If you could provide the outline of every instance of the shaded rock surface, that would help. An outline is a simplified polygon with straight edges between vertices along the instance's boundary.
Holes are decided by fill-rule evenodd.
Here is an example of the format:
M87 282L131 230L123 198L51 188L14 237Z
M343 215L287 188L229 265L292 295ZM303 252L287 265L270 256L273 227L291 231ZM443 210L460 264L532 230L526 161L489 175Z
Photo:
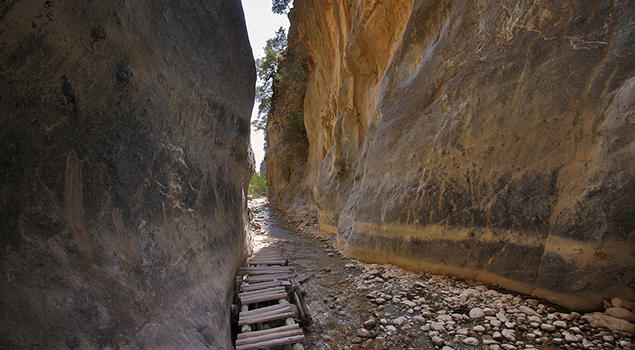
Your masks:
M602 308L602 300L617 297L634 300L635 194L634 108L635 94L635 8L626 1L534 1L519 3L488 1L337 1L308 0L296 2L298 30L313 64L303 109L310 147L302 191L298 191L325 230L339 233L339 244L352 256L366 261L389 262L417 270L472 278L542 297L569 308L586 311Z
M255 69L239 0L196 2L21 1L13 0L0 4L0 265L0 347L4 349L47 348L191 349L230 348L229 305L235 265L246 255L245 190L254 166L248 145L249 119L254 95Z

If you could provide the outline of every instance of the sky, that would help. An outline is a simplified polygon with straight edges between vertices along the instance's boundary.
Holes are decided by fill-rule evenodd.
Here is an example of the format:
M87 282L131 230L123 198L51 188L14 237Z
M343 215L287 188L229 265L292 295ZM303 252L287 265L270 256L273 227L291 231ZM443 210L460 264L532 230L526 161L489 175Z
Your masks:
M279 27L283 27L288 32L289 22L287 16L275 14L271 12L272 0L242 0L243 8L246 20L247 29L254 57L258 58L264 55L264 48L266 40L274 36ZM260 165L264 158L264 133L261 131L256 131L252 126L251 135L251 145L255 155L256 163L256 171L259 171ZM256 119L258 103L254 103L254 108L252 112L252 120Z

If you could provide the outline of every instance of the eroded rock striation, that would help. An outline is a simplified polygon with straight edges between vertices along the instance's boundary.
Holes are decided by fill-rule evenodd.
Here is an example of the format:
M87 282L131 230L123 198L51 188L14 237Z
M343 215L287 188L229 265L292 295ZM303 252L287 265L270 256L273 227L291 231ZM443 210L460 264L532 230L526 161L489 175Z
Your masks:
M45 348L196 349L231 348L229 309L234 272L246 252L245 190L254 166L248 145L249 120L254 94L255 70L240 1L173 2L48 1L12 0L0 5L0 343L4 349Z
M339 242L351 256L364 260L395 263L413 269L477 279L544 298L578 311L600 309L603 300L617 296L633 300L635 288L635 123L635 9L628 1L538 1L520 2L478 1L338 1L296 0L298 30L313 63L305 103L305 120L310 145L303 189L308 206L317 213L323 229L338 233Z

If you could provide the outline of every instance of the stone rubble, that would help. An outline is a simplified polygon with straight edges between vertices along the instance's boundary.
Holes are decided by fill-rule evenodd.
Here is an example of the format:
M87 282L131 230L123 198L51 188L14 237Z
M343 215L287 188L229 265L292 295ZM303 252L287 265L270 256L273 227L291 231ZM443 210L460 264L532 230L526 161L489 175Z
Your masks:
M372 317L359 325L352 325L356 331L350 334L350 340L342 349L416 349L412 345L414 341L423 337L429 347L443 350L464 349L508 350L521 349L586 349L590 350L611 349L635 350L633 339L635 327L631 322L635 321L635 302L614 298L604 302L606 312L599 312L583 315L577 312L569 312L530 296L513 293L477 282L438 275L414 273L392 265L368 264L348 258L345 253L330 246L332 235L319 230L316 218L309 216L292 216L287 214L286 220L299 225L300 232L317 236L327 247L329 253L350 261L344 266L350 270L357 270L362 273L349 275L350 289L366 294Z

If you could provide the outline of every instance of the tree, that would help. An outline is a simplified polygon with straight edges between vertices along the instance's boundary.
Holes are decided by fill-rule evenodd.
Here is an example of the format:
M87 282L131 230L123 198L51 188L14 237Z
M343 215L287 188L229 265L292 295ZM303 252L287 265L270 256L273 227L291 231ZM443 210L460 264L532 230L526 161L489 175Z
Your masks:
M286 49L287 45L287 40L285 28L280 27L273 38L268 39L264 48L265 56L256 60L256 65L259 83L256 88L256 98L259 103L258 112L258 117L252 123L257 130L265 130L267 115L271 106L271 99L273 92L273 86L278 76L278 69L281 56Z
M272 12L278 14L284 14L288 13L290 0L272 0Z

